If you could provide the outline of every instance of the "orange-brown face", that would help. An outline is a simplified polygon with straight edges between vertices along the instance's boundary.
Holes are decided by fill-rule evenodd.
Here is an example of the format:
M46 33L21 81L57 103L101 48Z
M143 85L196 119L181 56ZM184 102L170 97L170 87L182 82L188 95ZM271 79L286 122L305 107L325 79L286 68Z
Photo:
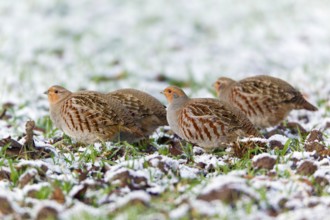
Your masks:
M214 88L217 94L217 96L219 96L221 91L222 89L222 91L231 84L235 82L235 81L229 78L225 77L222 77L218 78L216 82L213 85Z
M215 90L218 97L220 93L221 85L222 85L220 80L217 80L213 85L213 86Z
M60 86L53 86L49 88L44 94L47 94L48 96L48 101L51 103L49 104L54 104L61 100L70 94L70 91L69 91L64 88Z
M175 86L170 86L166 88L165 88L162 93L163 94L164 94L166 98L169 103L172 103L173 100L180 97L186 97L186 95L183 90Z

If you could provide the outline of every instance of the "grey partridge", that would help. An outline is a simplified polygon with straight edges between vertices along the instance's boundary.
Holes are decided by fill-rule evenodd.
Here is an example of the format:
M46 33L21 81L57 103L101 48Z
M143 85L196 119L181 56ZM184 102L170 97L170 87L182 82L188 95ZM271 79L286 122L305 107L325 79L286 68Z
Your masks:
M166 97L169 104L167 111L167 118L169 125L174 132L180 137L207 150L211 150L217 148L222 148L231 143L236 142L239 137L250 137L248 136L260 137L260 135L245 115L236 108L225 102L216 99L208 98L189 98L182 89L174 86L169 86L162 92Z
M265 128L277 125L287 117L290 112L295 109L303 109L311 111L317 111L317 108L306 100L300 92L288 83L278 78L264 75L257 75L259 76L249 77L239 81L235 81L226 77L220 77L213 85L220 100L226 101L238 108L247 116L254 125L260 128Z
M166 109L164 105L158 100L154 97L142 91L135 89L121 89L108 93L107 95L119 101L123 105L124 105L131 114L136 122L141 128L145 137L147 137L150 135L160 126L168 125L166 118Z
M50 116L55 126L74 139L79 142L91 144L91 143L103 141L126 141L131 143L143 138L143 134L141 130L134 121L134 119L126 109L116 99L109 97L105 94L92 91L81 91L73 93L66 89L60 86L52 86L45 92L48 96L48 100L50 105Z

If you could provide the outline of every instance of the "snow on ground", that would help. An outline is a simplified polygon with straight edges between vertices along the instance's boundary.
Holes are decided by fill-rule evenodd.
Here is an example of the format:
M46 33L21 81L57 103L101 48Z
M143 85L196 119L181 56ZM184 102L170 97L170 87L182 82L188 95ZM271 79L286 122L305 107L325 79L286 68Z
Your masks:
M54 156L38 160L12 160L4 157L3 148L0 149L0 216L31 218L41 218L45 216L58 216L63 219L101 217L116 217L121 218L158 216L158 218L209 217L260 219L324 219L330 204L330 164L329 153L323 153L330 145L330 28L330 1L307 1L281 0L273 2L258 0L252 2L216 0L201 1L103 0L48 0L18 1L0 1L0 113L9 106L0 122L0 139L10 136L22 144L26 120L32 119L47 132L36 131L35 140L39 148L49 148ZM295 129L278 128L267 140L269 147L265 153L254 156L250 159L238 159L225 152L218 154L208 154L195 147L190 161L187 151L180 155L164 154L169 145L153 143L159 151L148 153L126 147L124 153L114 144L89 146L78 149L68 144L62 149L54 142L63 135L47 125L48 104L43 92L50 86L56 84L62 85L73 91L87 89L106 92L125 87L133 87L150 93L165 103L165 99L159 92L173 81L189 86L184 89L193 97L213 97L212 84L220 75L238 79L257 74L267 74L282 78L301 90L308 99L319 107L319 112L294 111L288 118L289 122L297 123L307 132L306 142ZM322 139L307 134L312 130L322 132ZM165 134L159 129L152 137L157 140ZM142 207L149 207L148 212L140 211ZM266 132L272 133L273 127Z

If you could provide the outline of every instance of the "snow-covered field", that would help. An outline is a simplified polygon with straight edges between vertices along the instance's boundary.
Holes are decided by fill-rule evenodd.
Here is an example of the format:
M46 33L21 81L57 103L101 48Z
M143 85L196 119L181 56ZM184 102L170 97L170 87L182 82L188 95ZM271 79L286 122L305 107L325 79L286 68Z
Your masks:
M48 216L56 216L62 219L93 219L97 218L138 219L180 219L203 218L238 219L328 219L330 203L330 159L329 155L330 139L330 2L319 0L238 1L214 0L199 1L109 0L34 0L20 1L0 1L0 140L9 136L20 143L24 144L25 123L30 119L35 120L37 125L34 138L37 145L47 149L46 155L29 158L12 158L6 152L7 146L0 147L0 218L17 219L44 218ZM228 152L203 153L198 147L185 146L183 151L177 148L179 144L168 133L166 128L160 128L151 138L150 145L145 149L132 146L119 146L114 144L74 147L66 136L60 143L62 133L49 126L48 105L44 92L50 85L59 84L73 91L84 89L106 92L125 87L133 87L151 93L165 104L165 99L159 92L170 84L182 85L189 95L195 97L214 97L211 84L220 76L227 76L238 79L257 74L267 74L285 79L303 92L308 99L319 107L319 111L313 113L302 111L292 112L288 119L291 123L268 131L268 148L265 152L249 157L237 158Z

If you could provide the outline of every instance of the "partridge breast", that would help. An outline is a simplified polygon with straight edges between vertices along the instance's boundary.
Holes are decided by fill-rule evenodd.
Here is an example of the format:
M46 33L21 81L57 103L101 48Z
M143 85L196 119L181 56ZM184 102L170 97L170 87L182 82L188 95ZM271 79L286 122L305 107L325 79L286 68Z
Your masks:
M258 132L247 118L238 111L226 103L211 99L191 99L181 110L178 115L179 133L185 139L202 147L207 148L218 146L220 147L226 144L236 141L238 137L245 136L260 136Z

